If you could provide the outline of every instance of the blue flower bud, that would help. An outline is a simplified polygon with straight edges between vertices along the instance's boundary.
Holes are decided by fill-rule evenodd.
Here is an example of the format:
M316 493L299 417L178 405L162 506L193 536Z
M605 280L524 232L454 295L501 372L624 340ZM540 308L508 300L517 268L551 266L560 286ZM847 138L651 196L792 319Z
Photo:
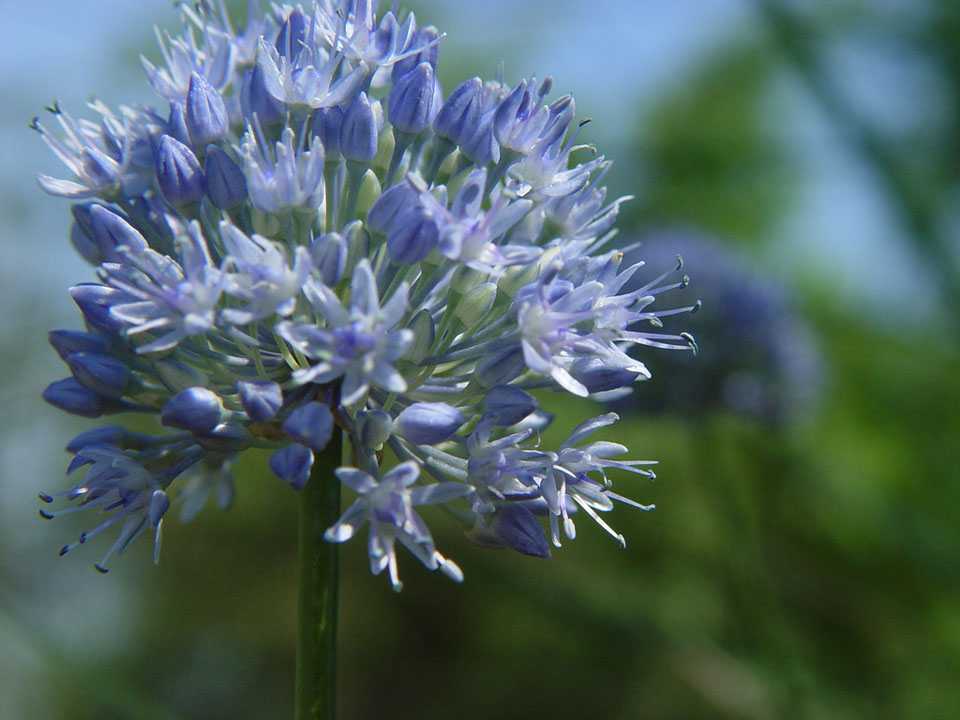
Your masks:
M331 232L314 239L310 246L310 252L315 268L319 272L322 282L329 287L334 287L342 278L346 269L348 250L346 242L342 236L338 233Z
M101 205L93 205L90 209L90 217L95 239L101 256L106 262L124 262L126 258L118 252L119 248L124 248L134 255L140 254L148 248L147 242L139 232L118 214Z
M395 220L403 210L415 203L417 199L417 192L406 182L401 182L392 186L381 194L370 209L367 215L366 226L369 231L383 235L387 235Z
M462 155L479 166L500 162L500 147L494 136L493 119L492 112L482 116L477 124L472 136L460 142L460 150Z
M275 46L280 56L292 59L296 58L302 48L307 37L308 22L300 6L293 9L284 21L279 31L275 42Z
M149 504L148 517L150 523L153 527L157 527L160 523L164 515L169 508L171 503L168 495L162 490L157 489L153 493Z
M331 107L321 107L314 111L312 120L311 129L314 136L319 137L324 150L324 156L325 162L337 162L340 157L340 135L345 113L342 108L338 106Z
M102 336L79 331L61 329L48 332L48 341L62 359L66 360L68 356L78 352L95 353L106 353L110 348L110 344L107 339Z
M101 395L117 399L123 396L129 383L131 371L125 363L109 355L97 353L83 352L78 352L67 356L66 361L73 375L81 385Z
M437 247L439 240L439 229L432 213L421 205L415 205L403 211L393 224L387 238L387 249L393 261L401 265L417 263L425 258Z
M319 402L311 402L300 406L293 410L283 423L282 428L292 439L318 452L322 451L329 441L332 435L334 424L332 414L326 404Z
M608 391L630 386L642 373L623 368L615 368L607 366L599 357L577 359L570 365L569 372L574 378L586 387L589 393L594 393Z
M547 538L541 523L533 513L522 505L515 503L510 503L498 508L490 524L491 529L498 540L511 549L529 556L545 558L551 557L551 552Z
M256 422L269 422L275 417L283 402L283 394L280 385L272 381L239 381L236 385L241 404L249 417Z
M60 409L73 414L94 418L99 417L104 411L104 398L95 392L83 386L72 377L51 383L43 392L42 396L45 401Z
M186 99L185 119L191 145L197 149L222 139L229 131L229 120L225 104L218 90L201 74L192 72Z
M84 203L71 205L71 212L74 221L71 226L70 236L71 243L84 260L93 265L99 265L103 260L97 245L90 215L90 209L98 203Z
M229 154L218 146L212 144L207 146L204 167L204 186L207 196L215 207L222 210L227 210L243 203L247 198L247 187L245 177L242 170Z
M425 47L421 51L395 62L391 70L391 82L395 83L402 77L420 64L425 62L431 65L432 69L436 70L439 57L439 32L435 26L430 25L419 29L414 33L409 43L410 47Z
M493 124L496 140L501 143L505 142L509 137L516 123L527 118L532 105L533 99L530 91L527 86L527 81L522 81L513 90L498 106L494 114Z
M241 91L241 105L244 117L251 120L256 117L263 126L275 125L283 122L286 118L286 107L284 103L276 98L268 91L263 78L263 70L256 64L251 70L247 71Z
M432 445L450 439L466 420L459 410L443 402L421 402L413 404L401 412L397 417L394 424L397 434L410 442L420 445Z
M473 377L484 387L490 388L508 383L519 375L525 368L522 352L519 347L512 347L485 356L477 364Z
M121 449L140 449L147 446L152 439L148 436L132 432L121 425L110 425L92 429L79 434L70 441L66 448L69 453L76 453L89 445L111 445Z
M219 424L222 410L220 399L214 392L202 387L192 387L184 390L175 395L166 402L161 411L161 423L166 426L200 433L209 432Z
M156 162L157 178L163 196L171 205L178 206L198 202L203 194L203 176L198 160L188 146L168 135L164 135L160 141Z
M269 459L270 468L278 477L299 492L307 482L314 459L313 454L309 448L296 443L291 443L275 452Z
M118 334L125 325L111 315L110 309L113 305L131 302L135 299L123 291L107 286L95 284L82 284L72 287L69 291L73 300L79 307L90 327L109 334Z
M533 396L517 388L506 385L500 385L490 389L484 397L481 404L484 411L484 416L496 425L509 426L518 423L532 413L537 407L537 402Z
M251 434L240 424L227 422L218 424L210 432L195 433L194 438L198 445L209 452L230 453L240 452L250 446Z
M360 440L363 446L370 448L378 448L389 439L393 428L393 422L387 413L378 409L363 411L358 414L358 424Z
M418 134L429 126L434 114L433 102L435 91L434 68L427 62L422 62L395 82L389 95L388 117L389 121L396 131L413 135Z
M470 140L477 131L481 116L483 81L478 77L474 77L458 85L450 94L439 110L433 122L433 128L436 134L459 145L464 144Z
M361 92L347 108L340 131L340 152L348 160L367 165L371 163L377 153L378 139L376 121L373 111L366 93Z
M183 143L190 144L190 137L186 122L186 105L182 99L178 98L170 101L167 128L168 134Z

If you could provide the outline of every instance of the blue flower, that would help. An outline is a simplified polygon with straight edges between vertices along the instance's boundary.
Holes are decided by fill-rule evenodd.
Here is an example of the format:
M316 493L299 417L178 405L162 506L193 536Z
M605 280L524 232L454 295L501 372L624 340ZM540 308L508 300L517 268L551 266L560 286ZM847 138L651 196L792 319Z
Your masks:
M378 574L387 568L391 583L395 590L401 590L395 547L398 540L430 570L439 569L452 579L462 582L463 574L459 567L436 550L429 531L413 507L421 505L449 502L469 492L469 487L457 482L445 482L413 487L419 475L419 466L413 462L404 462L389 471L379 480L360 470L353 468L340 468L335 472L342 483L361 495L343 514L336 524L326 531L325 538L332 542L348 541L366 523L370 524L368 550L372 574Z
M345 308L335 294L327 287L318 283L306 286L305 292L312 305L325 320L329 329L322 329L311 323L280 323L276 329L284 339L308 357L320 361L310 367L294 370L293 379L296 383L328 383L341 377L341 402L350 407L360 402L372 384L394 393L407 390L406 380L395 368L395 363L409 348L414 338L413 330L396 327L407 310L408 288L403 283L381 308L375 277L368 261L362 260L355 270L351 287L349 308Z

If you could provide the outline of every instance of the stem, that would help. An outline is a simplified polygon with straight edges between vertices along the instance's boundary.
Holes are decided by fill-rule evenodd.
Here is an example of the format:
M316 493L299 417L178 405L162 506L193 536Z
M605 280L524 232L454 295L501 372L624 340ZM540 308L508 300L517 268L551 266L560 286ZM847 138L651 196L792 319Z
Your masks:
M323 532L336 522L340 513L340 484L332 471L342 462L342 433L336 430L326 448L317 456L307 483L301 491L299 538L300 574L295 711L296 720L335 720L336 716L338 579L339 575L339 544L325 542Z

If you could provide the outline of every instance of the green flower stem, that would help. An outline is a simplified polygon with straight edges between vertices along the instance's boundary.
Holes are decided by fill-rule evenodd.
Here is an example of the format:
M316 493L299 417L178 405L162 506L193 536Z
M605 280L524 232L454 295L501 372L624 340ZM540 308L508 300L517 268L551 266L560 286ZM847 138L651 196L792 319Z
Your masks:
M332 471L341 464L343 438L341 432L335 431L326 448L317 455L308 481L301 491L299 536L300 576L295 712L296 720L332 720L336 718L338 586L339 572L339 544L325 542L323 532L336 522L340 513L340 484Z

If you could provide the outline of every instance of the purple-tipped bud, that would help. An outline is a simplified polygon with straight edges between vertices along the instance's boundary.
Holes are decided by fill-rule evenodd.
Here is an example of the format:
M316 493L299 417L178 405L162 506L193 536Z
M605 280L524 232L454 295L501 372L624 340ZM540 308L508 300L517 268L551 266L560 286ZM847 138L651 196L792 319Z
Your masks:
M412 135L418 134L428 127L433 119L435 112L434 105L435 85L434 68L427 62L422 62L395 82L389 95L388 118L395 130Z
M86 352L78 352L67 356L66 361L75 379L83 386L101 395L117 399L121 398L125 392L130 380L130 370L125 363L109 355Z
M308 21L300 7L295 7L284 21L278 33L275 43L275 47L281 56L291 59L296 58L302 48L307 37Z
M207 146L204 167L204 186L207 196L215 207L222 210L226 210L242 204L247 198L247 187L245 177L242 170L229 154L218 146L212 144Z
M84 203L71 206L71 211L74 221L71 226L70 235L71 243L84 260L93 265L99 265L103 260L97 244L90 216L90 209L98 203Z
M73 414L94 418L98 417L103 413L104 405L104 398L95 392L82 386L75 378L71 377L49 384L42 394L43 399L52 405L60 409Z
M210 432L195 433L194 438L198 445L209 452L230 453L240 452L250 446L251 435L243 426L236 423L219 423Z
M48 332L48 341L62 359L66 360L68 356L78 352L105 353L110 349L110 343L102 336L80 331L62 329Z
M537 407L537 401L529 394L517 388L506 385L500 385L490 389L484 397L481 404L485 417L496 425L507 426L514 425L529 416Z
M148 518L151 526L156 527L159 525L164 515L169 508L171 503L168 495L162 490L157 489L152 493L148 511Z
M420 52L397 61L391 69L391 82L395 83L402 77L420 64L425 62L431 65L432 69L436 70L439 57L439 32L436 27L431 25L418 29L413 35L409 43L410 47L425 47Z
M401 212L415 203L417 198L417 192L406 182L401 182L392 186L382 193L374 203L368 213L366 224L367 229L371 232L386 235Z
M547 558L551 557L550 546L543 528L542 524L532 512L520 504L510 503L499 508L490 523L491 529L498 540L511 549L523 554L534 557Z
M263 126L268 126L282 123L286 118L286 107L284 103L271 95L266 86L263 77L263 72L259 65L256 65L246 73L241 91L241 105L244 117L251 120L256 117Z
M589 393L595 393L613 390L629 386L640 377L642 373L624 368L613 368L604 364L600 358L582 358L573 362L569 369L570 375L586 387Z
M271 470L282 480L294 489L299 491L307 482L314 459L313 454L309 448L296 443L291 443L275 452L269 459Z
M454 435L466 420L460 410L445 403L422 402L415 403L404 410L397 416L394 426L397 434L410 442L420 445L433 445L447 440Z
M481 117L472 135L468 139L460 141L460 150L462 155L479 166L499 162L500 156L500 147L494 136L493 121L492 113Z
M415 205L404 210L393 224L387 238L387 249L393 261L401 265L417 263L425 258L437 247L439 240L439 229L432 213L421 205Z
M389 439L393 428L393 422L387 413L378 409L363 411L358 415L359 434L362 445L369 448L378 448Z
M72 298L82 312L87 323L93 328L109 334L117 334L124 328L124 324L112 316L110 310L112 306L130 302L134 300L130 295L120 290L107 286L95 284L82 284L72 287L69 291Z
M347 244L343 237L338 233L331 232L314 239L310 246L310 252L315 268L319 273L322 281L329 287L334 287L342 278L345 272L348 254Z
M344 110L338 106L322 107L314 111L311 128L314 136L319 137L324 150L324 156L325 162L337 162L340 157L340 133L344 118Z
M132 432L120 425L110 425L92 429L79 434L70 441L66 448L68 452L76 453L91 445L110 445L122 449L141 449L151 438L140 434Z
M203 194L203 175L197 158L188 146L168 135L164 135L160 142L157 154L156 166L158 182L163 196L171 205L178 206L198 202Z
M163 425L199 433L205 433L210 431L219 424L222 410L220 398L214 392L202 387L192 387L184 390L175 395L166 402L161 411L161 421Z
M340 133L340 152L348 160L367 165L371 163L377 152L378 140L375 116L366 93L361 92L353 101L346 110Z
M178 98L170 101L169 112L167 126L167 134L186 144L190 144L190 137L186 122L186 105L182 99Z
M433 127L436 134L459 145L464 144L472 138L476 132L481 118L481 114L483 83L480 78L474 77L458 85L451 93L439 110L433 122Z
M487 355L478 362L473 377L484 387L490 388L508 383L519 375L525 368L522 352L517 346Z
M518 120L526 120L532 105L532 97L527 85L527 81L521 81L508 96L501 101L494 114L493 124L495 136L498 142L503 143L508 139Z
M239 381L236 385L241 404L249 417L256 422L269 422L275 417L283 402L283 395L280 385L272 381Z
M90 209L90 217L95 239L101 256L106 262L124 262L126 258L119 252L123 249L136 256L148 248L147 242L140 233L121 216L102 205L93 205Z
M332 435L334 424L333 417L328 406L320 402L311 402L300 406L293 410L283 423L282 428L292 439L318 452L322 451L329 441Z
M191 145L196 148L202 148L223 138L229 131L229 120L225 104L219 92L202 74L192 72L186 99L185 119Z

